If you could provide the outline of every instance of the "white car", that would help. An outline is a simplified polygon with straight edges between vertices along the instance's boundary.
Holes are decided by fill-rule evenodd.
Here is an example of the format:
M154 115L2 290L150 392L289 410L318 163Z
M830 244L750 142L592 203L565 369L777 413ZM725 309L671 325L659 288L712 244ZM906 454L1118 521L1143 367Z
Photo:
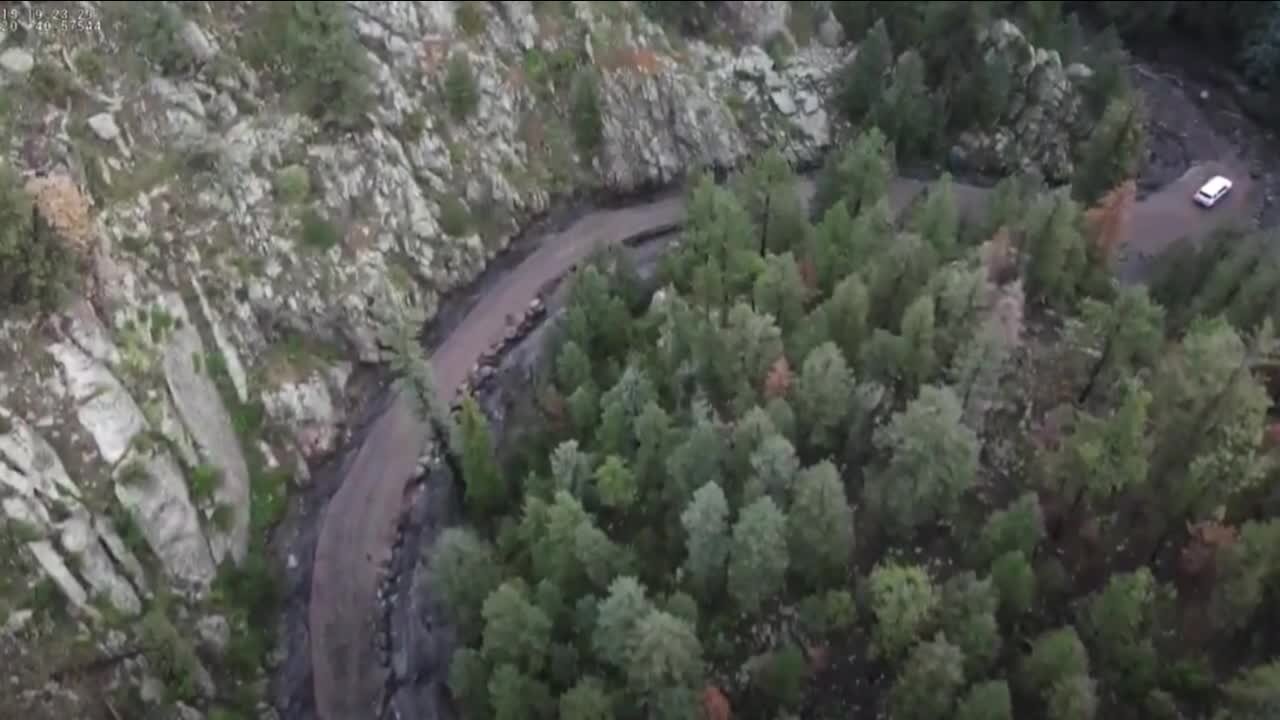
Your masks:
M1194 196L1194 202L1206 208L1211 208L1233 188L1233 182L1224 176L1215 176L1198 189Z

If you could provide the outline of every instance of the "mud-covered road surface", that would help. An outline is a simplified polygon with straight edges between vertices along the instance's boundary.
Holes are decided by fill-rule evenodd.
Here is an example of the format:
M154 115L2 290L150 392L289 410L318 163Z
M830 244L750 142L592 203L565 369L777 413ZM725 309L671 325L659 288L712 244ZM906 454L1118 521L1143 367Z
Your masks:
M379 597L410 488L428 441L428 430L402 398L393 397L359 435L343 462L339 487L320 517L311 575L307 624L316 715L323 720L360 720L377 717L385 703L389 669L377 639L383 618ZM1183 88L1154 71L1138 85L1160 91L1152 104L1154 144L1158 149L1141 178L1142 192L1130 215L1117 273L1124 282L1141 282L1152 258L1181 237L1201 238L1223 224L1252 221L1266 204L1250 171L1260 161L1243 162L1241 145L1217 135ZM519 317L541 290L601 246L673 227L683 220L683 198L669 193L625 208L590 211L565 227L532 240L533 249L484 283L484 291L437 341L432 359L442 402L450 402L480 356L504 338L511 320ZM1232 193L1213 209L1204 210L1190 200L1196 188L1213 174L1226 174L1236 183ZM955 182L956 201L965 213L981 213L989 190ZM926 187L921 181L900 178L891 187L890 202L899 211ZM1159 112L1192 113L1178 118L1176 127ZM802 180L804 196L812 195L812 182Z

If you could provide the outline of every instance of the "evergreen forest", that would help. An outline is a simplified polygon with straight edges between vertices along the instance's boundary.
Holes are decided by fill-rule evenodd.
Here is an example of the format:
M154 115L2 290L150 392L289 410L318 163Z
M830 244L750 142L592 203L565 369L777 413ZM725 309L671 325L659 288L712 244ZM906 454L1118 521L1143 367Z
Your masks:
M809 207L781 153L772 151L723 185L702 177L690 182L688 225L648 280L617 251L577 270L543 368L505 438L494 437L477 400L466 398L454 419L467 523L447 530L429 556L431 576L457 630L447 687L466 718L892 718L906 720L1274 718L1280 706L1280 639L1274 623L1280 560L1277 442L1267 431L1275 364L1280 267L1264 238L1225 231L1201 248L1181 247L1162 263L1149 285L1122 285L1110 272L1117 221L1133 191L1122 184L1086 207L1066 188L1045 188L1033 178L1007 178L980 208L960 208L946 175L894 216L887 194L898 167L893 144L873 127L831 153Z

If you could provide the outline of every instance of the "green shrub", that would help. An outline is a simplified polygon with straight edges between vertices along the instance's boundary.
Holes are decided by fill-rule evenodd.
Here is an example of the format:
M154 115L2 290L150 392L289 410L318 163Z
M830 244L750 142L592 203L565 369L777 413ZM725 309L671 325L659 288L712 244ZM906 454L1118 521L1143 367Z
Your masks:
M472 220L469 212L465 205L457 198L453 196L447 196L440 201L440 224L443 231L451 237L460 237L465 235L469 232Z
M287 471L281 469L269 470L260 469L253 473L250 480L251 499L250 522L252 528L258 532L265 532L274 526L283 516L286 508L288 475Z
M51 618L62 618L66 612L66 598L53 580L45 576L31 588L29 603L32 608Z
M341 235L337 227L319 212L313 209L308 209L303 215L301 225L301 239L304 246L317 251L326 251L337 245L341 239Z
M118 481L126 485L132 487L139 487L146 484L150 481L150 476L144 463L137 460L132 460L121 468Z
M4 164L0 164L0 310L13 306L28 308L50 309L57 305L74 277L75 260L67 247L43 222L33 222L32 206L16 175Z
M11 518L0 525L0 529L16 542L22 543L35 542L44 539L45 535L38 527L28 522Z
M448 108L452 116L458 120L464 120L474 112L479 103L479 92L469 56L464 52L456 52L450 58L447 65L444 89Z
M184 21L182 11L174 4L163 2L121 3L115 10L122 14L120 25L124 30L126 41L145 59L167 74L179 74L194 68L195 58L180 35Z
M574 80L570 100L570 107L573 131L578 148L583 154L593 155L599 148L603 139L603 122L601 114L598 81L595 73L585 68L577 73Z
M222 480L221 470L209 464L202 464L197 466L192 470L190 480L191 494L197 502L209 499L213 497Z
M801 650L793 643L788 642L780 649L770 655L756 674L756 681L765 694L771 701L784 708L792 708L798 705L803 697L808 678L808 665Z
M169 620L158 605L147 612L140 623L139 636L144 650L154 669L159 675L171 697L177 700L190 701L198 695L197 679L200 669L200 663L191 645Z
M106 76L106 67L101 55L90 49L84 49L77 53L74 59L75 70L82 75L89 83L98 84L103 82Z
M309 195L311 190L310 177L306 168L298 165L290 165L280 169L275 175L274 184L277 197L282 201L290 204L304 201Z
M421 138L426 129L426 114L421 110L414 110L405 114L401 123L400 130L400 136L403 141L414 142Z
M765 50L772 60L777 64L781 64L793 54L796 49L794 44L786 32L778 32L767 40L765 46Z
M265 3L258 5L260 16L253 24L257 29L246 36L244 54L251 64L269 73L300 110L320 120L342 127L357 125L373 99L369 77L370 69L365 49L361 46L346 12L346 3L303 1L287 2Z
M127 510L119 504L113 504L110 509L111 524L119 536L122 542L129 551L140 560L144 559L150 551L150 547L141 527Z
M476 37L485 31L487 19L480 3L473 0L469 0L460 3L455 10L455 22L465 35L469 37Z
M32 68L29 78L29 85L36 97L50 104L62 104L75 93L76 89L69 72L59 65L48 62L38 62Z
M220 503L215 507L210 519L213 526L218 530L225 533L230 531L234 523L234 510L232 506L224 503Z

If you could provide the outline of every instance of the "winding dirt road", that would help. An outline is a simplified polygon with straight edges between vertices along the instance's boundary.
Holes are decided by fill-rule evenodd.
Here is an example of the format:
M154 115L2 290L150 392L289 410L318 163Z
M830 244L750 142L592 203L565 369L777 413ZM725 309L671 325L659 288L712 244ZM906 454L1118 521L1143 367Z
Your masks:
M378 587L391 553L408 486L427 441L427 428L400 397L372 425L360 446L350 458L344 482L325 510L315 555L309 611L316 708L320 720L364 720L375 716L382 701L387 672L375 642L379 612ZM482 353L504 337L509 316L518 316L547 284L590 255L599 245L613 243L683 220L683 198L673 197L618 210L600 210L580 219L565 230L543 237L539 248L494 284L431 356L442 401L448 403ZM1248 207L1248 174L1236 163L1195 167L1178 181L1137 203L1131 215L1126 245L1130 253L1119 265L1120 277L1131 281L1139 277L1144 264L1138 253L1153 255L1181 236L1201 237L1220 224L1238 218ZM1205 178L1226 169L1238 184L1221 207L1207 212L1192 205L1190 195ZM956 183L956 200L964 212L981 211L987 190ZM919 180L896 180L889 195L898 212L925 187ZM806 198L812 195L812 183L806 179L801 186Z

